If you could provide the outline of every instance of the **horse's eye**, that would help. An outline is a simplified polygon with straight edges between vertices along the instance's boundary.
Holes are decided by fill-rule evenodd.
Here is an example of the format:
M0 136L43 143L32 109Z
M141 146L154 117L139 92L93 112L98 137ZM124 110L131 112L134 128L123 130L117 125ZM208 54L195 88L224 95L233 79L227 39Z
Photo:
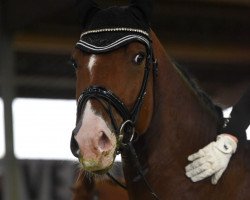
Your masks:
M76 69L78 68L76 61L73 59L71 59L70 62L72 66Z
M139 65L143 62L145 58L145 54L142 52L141 52L137 54L136 55L134 58L134 63L138 65Z

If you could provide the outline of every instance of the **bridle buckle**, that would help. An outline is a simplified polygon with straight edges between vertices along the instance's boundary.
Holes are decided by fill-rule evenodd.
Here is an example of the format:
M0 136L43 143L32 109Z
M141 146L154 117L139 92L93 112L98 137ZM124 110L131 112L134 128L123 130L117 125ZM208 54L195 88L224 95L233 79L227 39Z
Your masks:
M127 135L125 130L126 126L128 126L130 124L132 128L131 135L129 139L128 138L128 142L132 142L134 138L135 134L135 128L134 124L131 120L127 120L123 122L120 128L118 138L118 142L122 144L127 144L122 140L124 140L124 136L125 134Z

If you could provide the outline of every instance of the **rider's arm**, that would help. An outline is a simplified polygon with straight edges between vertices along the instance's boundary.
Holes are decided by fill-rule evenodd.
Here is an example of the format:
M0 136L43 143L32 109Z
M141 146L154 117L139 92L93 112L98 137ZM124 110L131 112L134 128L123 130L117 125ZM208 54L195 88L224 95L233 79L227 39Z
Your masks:
M231 115L231 117L228 124L224 129L223 132L227 133L236 137L239 139L246 139L246 134L245 130L246 130L250 123L250 87L244 94L238 102L234 106L230 115Z

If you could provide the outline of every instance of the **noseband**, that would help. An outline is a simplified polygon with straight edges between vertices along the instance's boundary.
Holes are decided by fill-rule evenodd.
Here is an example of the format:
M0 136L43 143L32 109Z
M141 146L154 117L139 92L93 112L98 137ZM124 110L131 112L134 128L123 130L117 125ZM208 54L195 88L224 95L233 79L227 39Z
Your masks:
M131 112L125 105L112 91L102 87L94 85L90 86L85 90L83 91L78 100L77 111L77 123L81 118L82 114L86 104L89 99L93 99L97 100L102 104L107 104L104 107L109 115L116 135L117 140L117 144L121 144L116 148L116 154L119 154L126 146L128 150L129 149L136 163L137 168L139 173L142 177L147 187L151 194L155 199L159 199L155 193L152 190L145 177L143 173L139 162L134 148L132 142L136 139L135 134L135 124L138 118L139 113L141 109L146 92L151 67L156 77L157 73L157 63L154 58L152 46L150 39L144 37L142 41L140 35L139 39L135 39L132 41L138 41L144 44L147 48L147 54L146 63L144 69L144 75L140 90L136 100L131 110ZM73 131L71 139L71 150L74 156L79 157L79 153L75 151L78 145L74 138L77 131ZM118 126L113 114L112 107L114 108L121 117L123 121L119 127ZM125 189L126 187L117 181L113 176L108 173L107 175Z

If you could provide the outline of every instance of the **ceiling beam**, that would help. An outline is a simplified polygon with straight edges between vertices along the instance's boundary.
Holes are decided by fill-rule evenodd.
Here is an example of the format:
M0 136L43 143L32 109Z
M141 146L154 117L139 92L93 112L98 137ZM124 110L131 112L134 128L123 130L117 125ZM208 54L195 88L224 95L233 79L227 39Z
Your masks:
M77 41L77 37L66 37L54 35L44 35L40 33L39 34L27 33L15 33L12 45L15 51L26 52L44 53L57 54L69 54L73 49Z
M207 44L201 45L203 44L185 43L178 43L164 42L163 45L169 54L176 59L190 62L203 63L218 63L225 64L229 63L234 64L250 64L250 47L246 46L241 46L226 44Z
M241 45L211 43L207 44L191 43L181 43L163 40L163 45L169 54L176 59L179 60L202 62L217 63L222 63L243 64L250 63L250 47ZM55 54L62 54L69 55L73 50L78 38L74 36L70 37L59 37L55 35L29 34L31 33L21 33L15 35L12 45L15 51L24 52L48 53Z

